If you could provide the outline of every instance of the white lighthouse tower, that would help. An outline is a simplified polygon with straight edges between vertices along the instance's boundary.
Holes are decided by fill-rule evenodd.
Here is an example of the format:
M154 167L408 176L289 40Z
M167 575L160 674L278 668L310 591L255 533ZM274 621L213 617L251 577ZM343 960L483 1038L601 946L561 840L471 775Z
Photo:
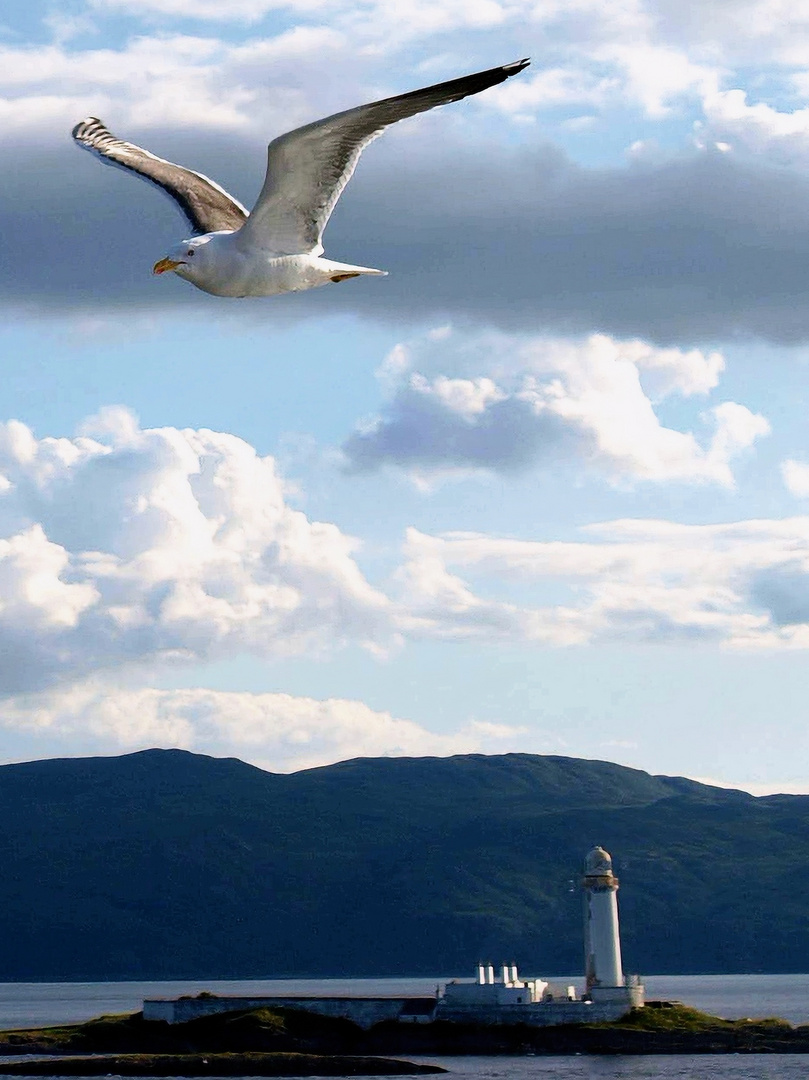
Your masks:
M582 885L584 893L584 921L586 990L593 1000L612 1000L625 998L633 1004L642 1004L643 990L637 977L625 978L622 967L617 900L619 881L613 873L611 855L600 846L596 846L586 855Z

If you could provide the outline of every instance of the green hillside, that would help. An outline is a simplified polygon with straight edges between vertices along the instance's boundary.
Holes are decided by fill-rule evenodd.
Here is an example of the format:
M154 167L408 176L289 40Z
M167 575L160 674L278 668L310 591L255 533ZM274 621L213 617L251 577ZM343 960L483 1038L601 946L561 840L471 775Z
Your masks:
M115 758L71 759L0 766L0 910L3 914L0 979L209 978L323 975L470 974L477 959L516 960L525 971L549 974L578 973L582 966L581 902L577 884L583 855L596 842L611 850L621 883L622 936L627 971L660 972L809 971L809 913L798 884L809 861L809 796L757 797L593 761L526 755L409 759L361 759L290 775L270 774L233 759L219 760L183 752L154 750Z

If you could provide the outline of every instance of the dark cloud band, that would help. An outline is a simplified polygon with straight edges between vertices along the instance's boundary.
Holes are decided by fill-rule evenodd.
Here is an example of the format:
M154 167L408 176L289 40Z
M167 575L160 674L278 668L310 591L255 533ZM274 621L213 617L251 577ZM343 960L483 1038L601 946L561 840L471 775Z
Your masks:
M308 317L336 309L394 319L450 316L512 329L566 333L600 331L664 342L707 341L753 335L783 344L809 340L809 177L714 152L662 164L585 171L551 150L482 153L482 148L435 147L420 140L403 140L379 153L360 171L339 206L326 237L328 255L390 270L389 279L327 288L311 296L243 303L251 317L298 317L304 304ZM155 281L148 272L156 256L184 231L180 218L147 186L81 159L65 139L65 147L48 154L9 146L0 169L4 196L0 210L4 255L0 268L0 288L6 304L37 310L88 309L103 305L145 307L173 306L223 312L237 303L196 296L180 282ZM227 146L220 140L196 145L195 167L216 176L249 201L256 177L239 174L240 162L260 162L261 148Z

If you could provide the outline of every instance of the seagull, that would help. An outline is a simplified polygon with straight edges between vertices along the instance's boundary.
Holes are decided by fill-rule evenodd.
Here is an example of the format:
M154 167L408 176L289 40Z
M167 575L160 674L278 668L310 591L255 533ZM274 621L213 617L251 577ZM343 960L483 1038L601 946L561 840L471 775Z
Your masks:
M104 163L124 168L157 185L174 200L189 222L192 234L156 263L152 271L158 275L171 271L209 294L226 297L264 296L303 290L364 275L385 275L385 271L323 259L322 232L365 147L394 122L483 91L510 78L529 66L529 58L519 61L343 111L281 135L269 144L266 178L253 210L249 214L244 206L208 177L170 162L113 135L100 119L89 117L77 124L71 135L80 146L96 154Z

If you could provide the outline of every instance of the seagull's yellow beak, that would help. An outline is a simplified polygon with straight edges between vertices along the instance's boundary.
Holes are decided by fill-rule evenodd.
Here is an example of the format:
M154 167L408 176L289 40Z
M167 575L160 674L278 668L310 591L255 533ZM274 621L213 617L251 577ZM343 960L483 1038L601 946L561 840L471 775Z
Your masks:
M153 274L158 275L175 269L182 264L181 261L177 261L166 257L156 263L153 268Z

